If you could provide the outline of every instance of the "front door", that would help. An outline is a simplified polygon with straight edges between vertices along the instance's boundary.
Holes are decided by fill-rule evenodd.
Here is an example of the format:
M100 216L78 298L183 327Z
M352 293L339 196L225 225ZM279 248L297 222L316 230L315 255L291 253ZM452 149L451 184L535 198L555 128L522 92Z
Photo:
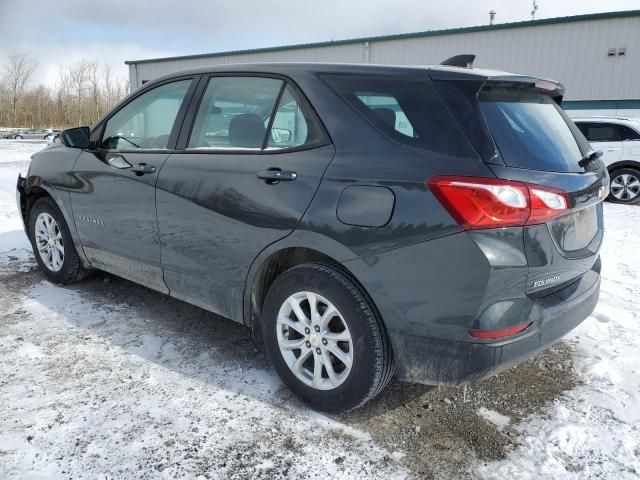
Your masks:
M71 191L71 200L75 222L81 244L88 259L93 266L167 293L162 277L155 200L155 187L159 173L169 154L168 147L178 134L175 125L193 79L184 79L153 88L134 98L108 119L102 128L102 132L96 148L81 152L74 169Z
M209 79L192 126L190 137L181 152L170 155L162 170L157 185L158 220L162 249L162 262L166 283L172 295L236 320L242 319L242 301L246 277L253 260L265 247L289 234L295 227L313 198L323 174L334 154L334 150L314 113L294 86L279 78L214 76Z

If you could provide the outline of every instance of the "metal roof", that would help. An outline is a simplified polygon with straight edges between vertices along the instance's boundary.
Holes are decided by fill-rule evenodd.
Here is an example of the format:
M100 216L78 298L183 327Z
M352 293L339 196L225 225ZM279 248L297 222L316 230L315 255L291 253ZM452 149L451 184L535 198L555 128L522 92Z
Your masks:
M401 34L354 38L341 40L298 44L291 45L228 51L181 56L159 58L139 60L130 60L124 61L127 65L179 60L183 60L244 54L249 54L322 47L354 44L368 42L375 42L428 37L510 29L569 23L584 21L590 21L640 16L640 10L622 11L559 17L544 19L488 25L434 30Z

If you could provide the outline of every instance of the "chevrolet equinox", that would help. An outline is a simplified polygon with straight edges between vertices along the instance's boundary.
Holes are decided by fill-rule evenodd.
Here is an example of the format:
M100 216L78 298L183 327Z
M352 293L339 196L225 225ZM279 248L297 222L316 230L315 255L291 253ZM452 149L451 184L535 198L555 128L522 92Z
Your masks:
M209 67L172 74L144 84L94 125L66 130L60 139L34 155L27 177L18 177L17 199L38 264L49 280L64 285L82 279L92 269L104 270L251 327L283 382L315 409L336 412L356 408L381 392L391 379L437 385L477 381L521 362L570 331L592 313L600 291L600 249L603 233L602 199L608 195L608 173L598 155L560 107L564 88L556 81L502 72L476 69L452 59L443 66L415 67L334 64L264 64Z

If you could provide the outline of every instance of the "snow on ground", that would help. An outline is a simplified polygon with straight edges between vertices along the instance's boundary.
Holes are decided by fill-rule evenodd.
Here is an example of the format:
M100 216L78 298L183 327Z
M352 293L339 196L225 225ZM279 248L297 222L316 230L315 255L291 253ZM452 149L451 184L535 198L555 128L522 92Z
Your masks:
M444 401L438 401L439 392L425 394L361 423L331 419L305 408L286 390L251 343L244 329L232 322L212 321L209 313L106 275L72 287L61 288L44 281L35 266L15 205L16 172L27 167L30 155L45 145L0 140L0 478L33 479L82 478L325 478L418 478L424 470L414 470L416 451L436 478L458 478L460 470L450 470L447 459L469 462L463 476L489 479L516 478L640 478L640 317L638 306L640 263L640 208L606 204L601 299L593 315L567 337L575 352L573 363L579 386L554 397L542 411L531 410L521 422L494 400L512 379L522 381L523 367L495 382L483 382L468 388L478 420L515 445L502 460L485 462L473 442L481 442L487 432L474 423L461 433L463 443L453 441L457 425L436 446L425 431L426 417L453 423L467 397L443 388ZM531 376L531 384L542 385L539 375L549 372L548 366ZM453 445L449 457L441 455L447 445ZM385 428L395 429L385 442ZM371 435L369 426L384 425ZM387 398L381 405L394 404Z
M164 325L154 317L154 311L118 303L109 298L90 298L74 289L58 287L40 279L17 295L0 282L0 477L21 479L104 478L279 478L316 476L320 478L406 478L405 469L397 463L403 454L381 448L365 433L306 409L286 391L264 360L256 360L256 351L242 327L228 322L206 322L203 317L183 323L194 329L181 332L167 331L176 324ZM16 173L28 164L29 155L45 146L16 142L1 142L0 153L0 263L7 271L30 257L15 203ZM223 355L211 348L212 331L217 337L227 335L231 351ZM157 294L144 289L142 294L157 300Z
M44 147L45 142L24 142L4 140L0 140L0 274L18 265L18 269L24 271L30 268L35 262L31 263L32 257L29 243L23 232L21 220L17 213L15 188L18 172L26 173L31 155Z

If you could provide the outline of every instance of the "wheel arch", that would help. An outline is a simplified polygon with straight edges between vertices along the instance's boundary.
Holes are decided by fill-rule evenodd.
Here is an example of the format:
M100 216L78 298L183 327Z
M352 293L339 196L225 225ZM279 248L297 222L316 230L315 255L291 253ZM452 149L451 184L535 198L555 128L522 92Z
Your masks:
M608 172L611 173L618 169L623 168L631 168L640 171L640 161L630 160L620 160L622 161L615 162L607 166Z
M51 185L46 182L40 177L33 176L28 178L25 183L26 187L20 193L20 212L23 217L25 227L25 231L29 237L29 220L31 209L37 200L46 197L50 198L55 204L61 212L70 232L76 250L84 268L90 268L90 264L85 255L79 240L74 219L70 210L71 206L65 203L64 198L60 198L60 195L68 195L68 192L62 193Z
M29 224L29 219L31 210L36 201L44 197L48 197L52 199L60 209L59 204L51 193L44 187L40 185L36 185L29 188L28 190L20 192L20 208L22 217L28 234Z
M380 312L371 296L353 272L334 256L320 250L304 246L285 246L260 257L253 264L246 282L244 300L244 324L250 327L256 340L261 340L261 325L260 320L263 306L269 288L280 274L297 265L312 262L327 264L335 268L350 278L367 299L371 307L384 326Z
M320 251L311 248L299 246L288 246L276 250L270 253L263 258L255 261L245 286L244 305L244 323L254 330L258 327L262 308L268 290L278 276L290 268L308 262L317 262L324 263L334 266L338 266L339 262L330 256Z

